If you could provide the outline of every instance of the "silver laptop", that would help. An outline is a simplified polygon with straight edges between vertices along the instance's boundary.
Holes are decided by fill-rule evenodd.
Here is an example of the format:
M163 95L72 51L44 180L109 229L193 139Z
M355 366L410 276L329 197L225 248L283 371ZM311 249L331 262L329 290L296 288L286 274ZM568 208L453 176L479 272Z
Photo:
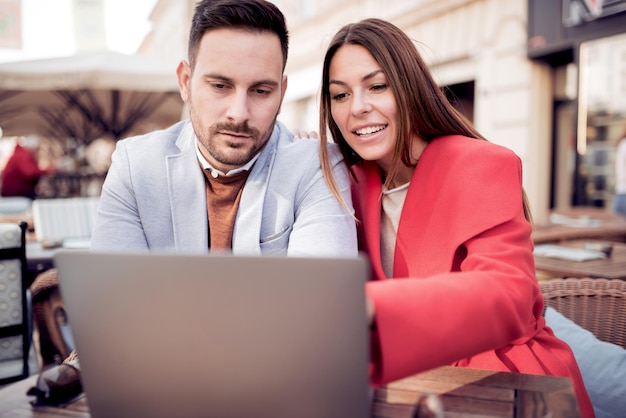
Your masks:
M84 389L92 416L96 418L123 417L187 417L237 418L260 417L287 418L359 418L370 416L367 373L368 349L364 283L370 274L366 258L311 258L236 256L222 254L200 255L91 253L87 251L63 250L54 257L59 272L60 286L79 356Z

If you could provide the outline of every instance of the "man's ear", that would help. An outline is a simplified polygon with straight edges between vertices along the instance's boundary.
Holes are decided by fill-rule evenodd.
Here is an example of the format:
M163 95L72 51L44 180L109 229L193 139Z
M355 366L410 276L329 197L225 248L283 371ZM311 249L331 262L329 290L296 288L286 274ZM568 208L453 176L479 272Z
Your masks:
M283 75L282 84L282 94L281 103L284 98L288 84L288 78L286 74Z
M282 106L288 84L287 75L283 74L283 76L281 84L281 96L280 105L278 109L277 114L281 114L280 113L282 109Z
M180 94L181 97L184 102L188 102L189 98L189 85L191 78L191 69L189 63L181 59L177 67L176 72Z

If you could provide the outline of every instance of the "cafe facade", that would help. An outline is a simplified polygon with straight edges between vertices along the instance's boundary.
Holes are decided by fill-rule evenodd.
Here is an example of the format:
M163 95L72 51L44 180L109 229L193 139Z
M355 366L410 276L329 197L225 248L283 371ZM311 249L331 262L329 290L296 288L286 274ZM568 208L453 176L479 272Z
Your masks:
M521 157L524 171L523 182L537 223L546 222L551 209L575 206L610 207L612 201L614 144L623 128L626 111L626 0L385 0L273 0L286 15L290 33L290 49L286 72L289 84L279 119L292 129L318 131L320 75L324 52L333 34L344 24L369 17L378 17L391 21L407 32L415 41L438 83L445 87L455 104L490 141L509 147ZM195 1L159 0L152 15L153 31L148 39L162 51L168 43L176 54L184 54L186 42L184 35L172 36L171 27L181 26L180 34L186 33L191 15Z
M551 206L593 206L611 208L614 190L614 160L617 141L621 139L626 126L626 0L563 0L557 1L529 0L528 31L528 56L531 60L549 65L554 78L551 140L552 147L550 197Z
M626 96L626 1L539 0L391 0L384 2L369 0L323 0L295 2L284 0L275 2L286 12L291 34L291 45L288 65L289 87L279 119L301 129L317 130L321 65L325 48L331 37L343 24L367 17L379 17L395 23L414 39L439 84L446 87L455 104L489 140L513 149L523 161L524 183L536 222L545 222L553 208L588 205L609 207L612 199L612 148L624 123ZM602 101L604 110L594 108L587 117L578 107L598 106ZM601 125L584 128L588 120ZM598 118L602 112L611 113L609 118Z

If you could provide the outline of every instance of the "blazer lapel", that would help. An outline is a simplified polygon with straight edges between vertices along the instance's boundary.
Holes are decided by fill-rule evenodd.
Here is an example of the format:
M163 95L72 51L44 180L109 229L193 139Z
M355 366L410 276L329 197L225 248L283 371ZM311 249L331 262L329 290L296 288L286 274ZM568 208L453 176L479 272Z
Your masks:
M418 263L414 263L416 255L421 253L424 241L430 227L430 222L434 213L433 208L429 205L420 204L420 202L437 202L438 185L435 181L439 172L435 167L423 167L430 164L429 159L432 152L428 146L425 150L417 166L412 178L402 210L396 238L394 257L393 277L399 278L410 277L413 273L409 266L429 264L428 260ZM358 194L363 212L362 217L365 224L364 232L373 270L376 276L380 278L386 277L382 269L380 241L380 236L382 179L377 164L372 162L365 162L359 167L354 167L358 177ZM433 242L447 238L435 236Z
M264 203L269 180L280 135L283 134L278 123L276 124L272 134L269 139L251 170L250 174L245 184L240 202L234 227L233 234L232 248L234 253L239 254L261 254L260 238L262 223Z
M198 162L194 146L195 136L190 122L182 131L176 143L179 149L176 153L166 156L168 192L175 248L180 251L202 252L208 249L208 223L207 218L205 181Z
M441 161L439 149L442 142L438 139L433 141L425 148L413 174L405 200L398 227L394 263L394 274L398 277L412 277L418 275L424 275L439 271L441 262L449 244L454 238L449 229L448 208L441 207L440 194L443 180L450 173L441 167L447 162Z
M494 213L486 213L483 205L480 210L460 209L459 199L465 193L474 193L476 199L487 199L481 192L476 191L473 177L459 175L458 165L473 155L488 155L492 152L490 147L483 150L475 148L490 145L484 141L458 136L442 136L431 141L424 151L415 169L401 215L396 242L394 269L395 274L410 277L421 275L428 275L449 269L452 264L456 250L463 242L481 230L485 230L515 215L515 202L511 203L512 210L503 210L503 205L492 205Z
M382 268L381 257L380 236L381 202L380 198L382 190L382 181L379 169L377 164L372 162L364 162L359 166L353 167L357 177L358 183L352 185L358 188L356 198L360 199L359 204L362 211L360 221L366 224L361 228L361 233L364 234L367 247L367 251L370 255L370 260L375 276L381 279L387 278Z

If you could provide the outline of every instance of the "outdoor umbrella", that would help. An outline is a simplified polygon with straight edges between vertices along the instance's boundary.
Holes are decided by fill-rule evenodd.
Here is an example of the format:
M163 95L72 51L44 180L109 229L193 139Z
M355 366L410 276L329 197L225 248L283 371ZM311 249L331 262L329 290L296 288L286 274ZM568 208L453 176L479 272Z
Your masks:
M116 140L126 136L168 126L183 117L183 103L179 95L176 74L177 60L138 55L128 55L110 51L79 54L65 57L5 63L0 64L0 124L6 136L37 134L49 137L64 138L70 137L86 145L97 138L108 137Z

